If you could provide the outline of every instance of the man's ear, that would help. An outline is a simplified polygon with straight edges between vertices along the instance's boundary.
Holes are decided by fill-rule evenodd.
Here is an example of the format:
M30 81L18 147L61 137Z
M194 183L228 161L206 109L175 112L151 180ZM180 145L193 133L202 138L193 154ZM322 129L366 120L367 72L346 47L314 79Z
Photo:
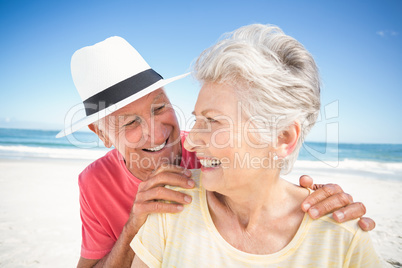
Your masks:
M298 141L301 134L301 130L300 123L296 121L294 124L290 125L287 129L280 133L277 143L276 150L277 155L281 158L284 158L292 153L295 149Z
M101 139L104 144L105 147L109 148L113 145L108 136L108 135L105 134L104 131L100 130L98 126L93 124L88 125L88 127L92 132L93 132Z

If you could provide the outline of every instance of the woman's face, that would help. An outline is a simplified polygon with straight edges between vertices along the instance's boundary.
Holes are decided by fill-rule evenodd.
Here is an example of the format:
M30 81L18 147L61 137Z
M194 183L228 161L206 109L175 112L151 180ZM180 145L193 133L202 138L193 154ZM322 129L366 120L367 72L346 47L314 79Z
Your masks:
M235 89L228 85L212 83L206 83L201 89L195 107L194 114L196 117L196 122L187 138L184 146L190 151L195 151L202 164L202 181L203 185L207 190L222 193L248 185L253 180L249 180L272 168L272 156L269 146L258 144L251 134L253 127L252 122L253 118L245 118L242 112L241 104L235 93Z

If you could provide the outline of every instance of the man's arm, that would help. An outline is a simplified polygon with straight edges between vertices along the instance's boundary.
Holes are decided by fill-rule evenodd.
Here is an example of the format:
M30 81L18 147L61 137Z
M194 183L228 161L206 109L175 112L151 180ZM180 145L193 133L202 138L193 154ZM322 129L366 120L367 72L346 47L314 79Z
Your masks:
M130 244L131 240L128 242L126 242L126 239L118 239L115 244L111 252L106 255L101 259L87 259L80 257L77 267L83 268L92 267L96 268L97 267L130 267L132 260L134 257L134 253L131 248L125 246ZM123 236L123 231L119 238Z
M171 165L159 168L140 184L138 190L129 218L124 227L118 239L112 249L111 252L101 259L94 260L90 259L80 258L77 267L81 268L94 267L131 267L132 262L134 257L134 253L130 246L131 241L144 223L150 213L177 213L183 210L183 204L187 204L192 201L190 196L164 187L166 185L177 186L183 188L193 188L195 184L193 180L190 179L191 175L190 171L178 166ZM175 202L173 203L166 203L165 200Z
M126 223L118 239L110 252L101 259L87 259L80 257L77 267L83 268L92 267L130 267L134 257L134 253L130 247L130 243L134 237L136 233L136 231L129 227L128 228Z
M324 185L320 184L313 184L312 178L306 175L300 177L300 185L306 188L310 188L316 191L308 196L302 204L303 211L308 212L310 216L314 219L318 218L327 214L333 211L333 218L338 222L345 222L351 220L360 218L358 223L360 228L365 231L370 231L375 228L375 223L371 218L361 217L366 213L366 209L363 203L359 202L353 202L352 196L344 192L340 186L335 184L328 184Z

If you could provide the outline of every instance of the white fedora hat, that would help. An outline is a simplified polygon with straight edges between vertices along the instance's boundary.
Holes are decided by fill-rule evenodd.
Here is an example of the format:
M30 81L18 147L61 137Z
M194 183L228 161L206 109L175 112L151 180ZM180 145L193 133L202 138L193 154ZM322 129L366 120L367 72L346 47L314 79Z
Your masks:
M76 51L73 55L71 61L71 70L74 83L81 97L85 108L86 116L83 118L73 123L65 122L65 129L57 134L56 138L62 137L70 134L106 116L140 98L174 81L183 78L189 73L165 79L151 68L142 57L125 39L115 36L107 39L92 46L85 47Z

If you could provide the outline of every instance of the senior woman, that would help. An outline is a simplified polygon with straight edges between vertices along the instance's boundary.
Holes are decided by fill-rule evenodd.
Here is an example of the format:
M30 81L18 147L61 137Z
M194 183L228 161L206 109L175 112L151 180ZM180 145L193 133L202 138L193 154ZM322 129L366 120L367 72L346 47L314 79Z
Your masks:
M193 177L198 185L193 189L180 189L192 196L193 202L179 214L152 214L131 243L136 254L132 267L268 267L379 267L379 262L368 234L360 230L356 221L338 224L328 215L314 221L301 208L301 203L310 194L309 190L294 185L281 178L280 174L290 172L305 137L315 122L320 108L320 84L318 70L312 57L300 43L285 34L276 26L250 25L239 29L202 53L195 65L195 76L203 84L194 110L196 122L185 143L186 150L195 151L202 165L201 171L193 169Z

